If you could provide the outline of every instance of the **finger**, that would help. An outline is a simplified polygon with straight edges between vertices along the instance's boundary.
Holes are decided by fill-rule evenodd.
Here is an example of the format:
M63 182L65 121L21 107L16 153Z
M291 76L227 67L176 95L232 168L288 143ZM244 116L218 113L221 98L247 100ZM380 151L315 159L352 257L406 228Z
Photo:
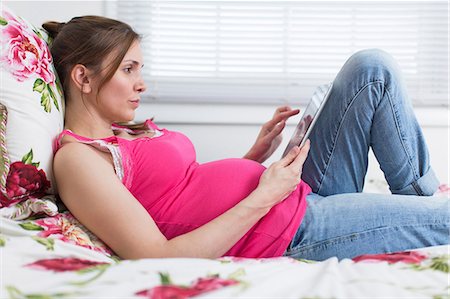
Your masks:
M294 111L299 109L297 109L293 110L290 106L282 106L278 107L273 115L273 117L275 117L279 115L279 114L283 114L284 113Z
M298 146L294 146L288 153L287 155L280 160L280 164L284 167L290 165L296 158L300 151L300 149Z
M287 119L288 118L299 113L300 111L300 109L291 109L293 110L286 111L281 113L282 117Z
M277 107L276 111L275 111L274 115L287 111L292 110L290 106L284 105L286 106L281 106Z
M285 121L281 121L271 130L269 132L266 136L269 138L273 139L281 133L285 127L286 123Z
M266 123L268 127L268 128L272 128L277 124L282 121L286 121L289 118L299 113L300 111L299 109L296 109L287 111L274 115L274 116L271 120Z
M291 163L290 167L292 167L296 169L301 170L306 159L307 158L310 147L310 140L308 139L300 150L300 151L293 161Z
M294 115L296 114L301 110L297 109L293 109L289 107L286 108L288 109L283 109L277 110L275 114L274 113L274 117L277 117L281 115Z

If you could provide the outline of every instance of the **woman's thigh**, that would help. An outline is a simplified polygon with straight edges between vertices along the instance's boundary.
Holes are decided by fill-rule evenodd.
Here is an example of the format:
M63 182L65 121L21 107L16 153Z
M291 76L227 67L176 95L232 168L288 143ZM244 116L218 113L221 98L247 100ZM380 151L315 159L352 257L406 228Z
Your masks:
M351 193L322 197L313 193L307 197L308 207L303 221L285 255L301 258L316 260L322 260L335 256L339 258L351 258L363 254L369 254L400 251L410 249L449 243L450 207L450 200L445 198L360 193Z

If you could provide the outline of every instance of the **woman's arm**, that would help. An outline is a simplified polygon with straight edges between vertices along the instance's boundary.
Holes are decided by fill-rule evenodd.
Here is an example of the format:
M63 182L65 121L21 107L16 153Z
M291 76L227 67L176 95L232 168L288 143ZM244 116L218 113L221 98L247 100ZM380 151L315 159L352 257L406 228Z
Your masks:
M54 169L60 195L66 205L76 218L114 250L121 258L170 257L192 257L215 258L223 255L262 217L269 211L271 207L280 202L290 194L296 187L300 180L301 169L309 148L309 144L300 151L297 147L287 156L267 169L261 178L259 186L246 198L223 214L206 224L190 232L172 239L167 240L148 213L124 186L117 177L110 161L101 156L97 150L86 145L77 143L70 143L62 147L55 156Z

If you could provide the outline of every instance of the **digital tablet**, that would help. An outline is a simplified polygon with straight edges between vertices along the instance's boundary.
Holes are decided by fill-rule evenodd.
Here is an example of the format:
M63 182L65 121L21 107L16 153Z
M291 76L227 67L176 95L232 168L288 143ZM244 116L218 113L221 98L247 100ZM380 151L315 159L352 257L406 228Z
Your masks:
M313 127L319 117L322 110L329 96L332 85L330 82L330 84L322 85L317 88L312 97L303 114L284 152L283 153L282 158L295 146L303 146L308 138Z

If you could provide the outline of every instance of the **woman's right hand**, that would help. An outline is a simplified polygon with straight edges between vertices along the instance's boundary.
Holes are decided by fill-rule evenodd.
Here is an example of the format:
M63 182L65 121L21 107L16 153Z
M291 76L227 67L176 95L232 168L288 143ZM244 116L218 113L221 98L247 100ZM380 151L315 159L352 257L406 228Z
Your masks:
M258 200L252 203L258 208L270 208L287 198L297 187L301 180L302 169L310 148L310 142L308 139L303 147L299 148L298 146L292 148L286 156L280 160L272 164L265 170L260 179L258 187L253 191L259 195L253 198Z

